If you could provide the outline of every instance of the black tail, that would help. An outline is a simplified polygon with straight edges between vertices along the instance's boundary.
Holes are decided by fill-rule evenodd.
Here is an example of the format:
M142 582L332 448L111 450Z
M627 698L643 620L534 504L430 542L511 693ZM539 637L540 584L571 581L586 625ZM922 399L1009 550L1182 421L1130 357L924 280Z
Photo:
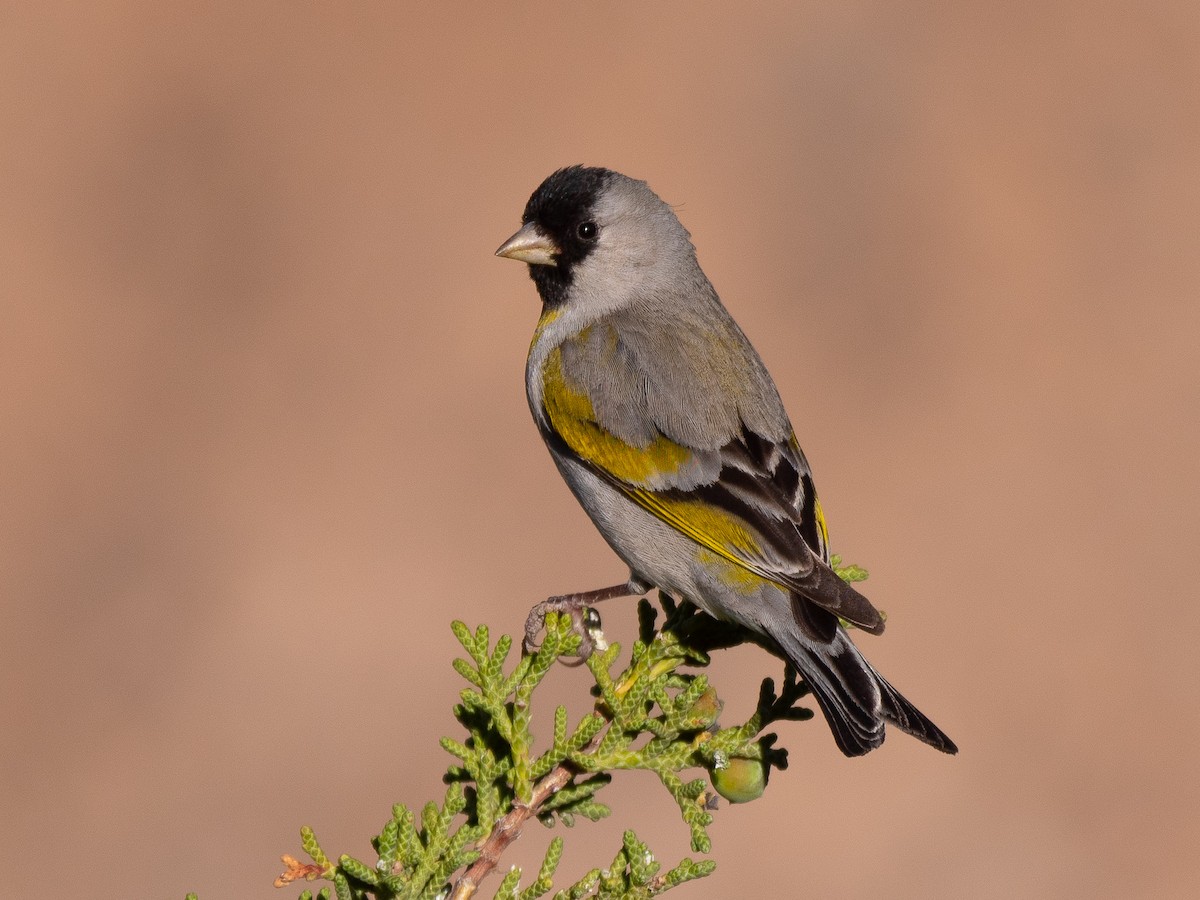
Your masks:
M875 671L881 690L882 704L882 715L886 720L910 735L945 753L956 754L958 750L956 744L927 717L897 691L881 676Z
M874 670L840 627L828 644L814 642L800 634L789 634L780 642L788 656L809 685L831 729L841 751L848 756L860 756L878 747L885 738L884 725L888 722L941 751L952 754L958 752L955 743Z

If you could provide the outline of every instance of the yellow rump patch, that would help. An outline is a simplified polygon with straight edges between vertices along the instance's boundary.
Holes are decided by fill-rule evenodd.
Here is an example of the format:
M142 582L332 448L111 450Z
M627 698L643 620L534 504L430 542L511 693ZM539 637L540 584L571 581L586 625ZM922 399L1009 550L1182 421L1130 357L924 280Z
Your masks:
M700 547L697 559L710 571L714 573L721 583L743 594L750 595L768 581L743 565L731 562L706 547Z

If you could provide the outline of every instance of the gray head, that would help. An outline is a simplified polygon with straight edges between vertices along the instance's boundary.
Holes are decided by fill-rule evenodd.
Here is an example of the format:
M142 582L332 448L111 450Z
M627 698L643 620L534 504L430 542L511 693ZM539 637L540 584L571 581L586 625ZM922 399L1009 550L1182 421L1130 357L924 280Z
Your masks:
M526 262L541 297L546 306L585 304L594 309L616 309L646 298L672 293L697 282L706 287L707 283L699 269L690 237L670 207L644 183L604 168L573 166L556 171L537 188L528 201L522 219L523 227L497 250L497 255Z

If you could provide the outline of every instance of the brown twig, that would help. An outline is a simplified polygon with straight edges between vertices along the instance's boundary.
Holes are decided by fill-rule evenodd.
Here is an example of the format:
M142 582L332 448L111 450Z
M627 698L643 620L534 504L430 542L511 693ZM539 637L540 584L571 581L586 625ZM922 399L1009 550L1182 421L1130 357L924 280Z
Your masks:
M518 799L514 801L512 810L496 822L487 838L480 847L480 856L455 883L448 900L470 900L478 889L479 885L497 866L503 853L521 834L524 826L531 817L537 816L546 802L567 785L579 770L565 762L559 764L535 784L528 805ZM583 749L586 754L599 745L603 732L602 728ZM599 712L592 714L603 718Z

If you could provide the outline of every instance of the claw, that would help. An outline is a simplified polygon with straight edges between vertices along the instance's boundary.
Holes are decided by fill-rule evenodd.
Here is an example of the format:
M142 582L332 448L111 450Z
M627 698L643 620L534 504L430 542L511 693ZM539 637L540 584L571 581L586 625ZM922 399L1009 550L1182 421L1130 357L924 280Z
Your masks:
M572 655L559 658L566 665L577 666L582 664L594 651L607 649L607 643L603 636L599 614L589 604L616 597L637 595L645 592L645 587L640 582L632 580L627 583L593 591L552 597L535 605L530 611L525 624L525 634L522 644L525 654L530 655L537 652L541 645L538 636L544 628L546 615L551 612L570 614L572 631L580 636L580 645Z
M590 607L580 605L573 596L563 597L553 597L534 606L526 620L523 648L527 655L535 654L542 645L537 636L544 628L547 614L552 612L569 615L571 623L571 631L580 637L580 644L573 653L559 657L563 665L580 666L596 649L605 649L607 645L600 630L601 624L599 614Z

